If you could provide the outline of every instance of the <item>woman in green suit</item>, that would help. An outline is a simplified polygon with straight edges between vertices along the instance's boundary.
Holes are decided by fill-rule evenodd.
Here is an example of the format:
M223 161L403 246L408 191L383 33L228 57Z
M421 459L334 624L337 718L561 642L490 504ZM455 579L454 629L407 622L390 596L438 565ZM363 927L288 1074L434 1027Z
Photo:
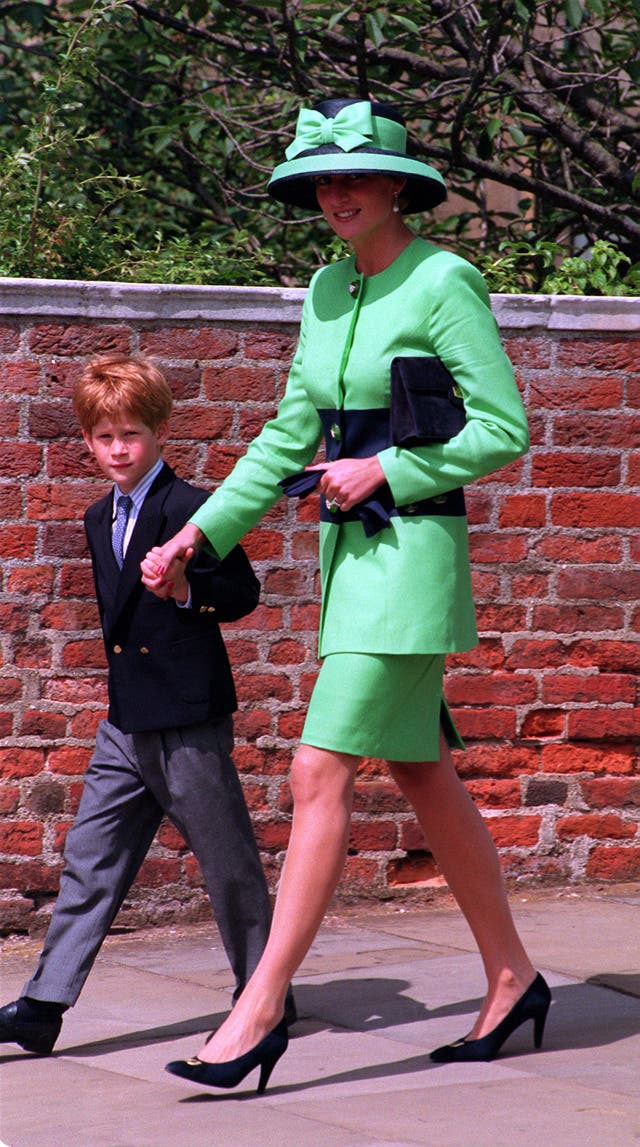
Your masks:
M401 117L385 104L335 99L300 112L295 139L269 182L270 194L284 202L322 212L331 229L352 247L353 255L315 273L305 300L299 343L282 403L230 475L176 537L146 557L142 577L149 590L165 593L173 561L185 560L204 543L223 558L292 483L291 493L316 483L321 496L320 561L323 593L319 645L322 664L290 775L295 812L268 945L257 969L229 1017L194 1060L173 1062L167 1069L200 1083L232 1088L254 1067L261 1066L259 1091L288 1043L283 1013L285 990L316 934L345 862L356 768L362 757L381 758L415 810L431 849L477 940L487 976L487 996L469 1036L431 1054L438 1061L493 1059L510 1032L532 1018L539 1047L551 994L528 958L513 923L492 838L454 768L449 747L461 745L443 697L444 655L476 644L463 485L518 458L528 447L527 422L511 367L502 348L482 277L468 262L413 235L403 215L433 207L445 198L444 181L434 169L406 154L406 132ZM466 422L448 440L400 446L390 427L391 363L399 358L446 367L463 399ZM324 437L327 461L311 465Z

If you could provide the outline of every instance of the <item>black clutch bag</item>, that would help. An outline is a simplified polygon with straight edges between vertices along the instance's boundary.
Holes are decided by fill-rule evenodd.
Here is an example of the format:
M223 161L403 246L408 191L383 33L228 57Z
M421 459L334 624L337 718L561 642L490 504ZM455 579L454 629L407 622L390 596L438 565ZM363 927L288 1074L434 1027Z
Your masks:
M462 430L466 421L465 408L461 392L452 375L438 357L418 356L398 356L391 361L391 390L390 423L391 440L394 445L408 447L448 441Z

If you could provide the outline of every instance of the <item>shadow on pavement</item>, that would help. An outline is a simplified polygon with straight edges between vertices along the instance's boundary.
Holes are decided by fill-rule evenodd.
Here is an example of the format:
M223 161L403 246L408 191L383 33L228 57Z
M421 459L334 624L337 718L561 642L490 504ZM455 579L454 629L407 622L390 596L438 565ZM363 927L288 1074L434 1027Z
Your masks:
M479 1010L481 999L472 998L430 1009L403 992L410 986L407 981L382 977L331 981L324 984L308 984L295 987L296 1001L300 1018L291 1031L292 1040L321 1030L342 1033L379 1031L446 1017L466 1017L466 1021ZM627 1038L640 1031L640 1002L631 990L639 977L602 972L586 981L553 988L553 1003L545 1034L545 1050L604 1046ZM54 1055L92 1058L115 1052L207 1033L219 1026L227 1013L221 1012L184 1019L171 1024L128 1032L107 1038L60 1049ZM526 1024L509 1040L514 1048L529 1048L530 1033ZM404 1061L397 1068L397 1073L417 1070L424 1056ZM0 1064L25 1057L30 1053L19 1052L0 1057ZM344 1076L345 1081L361 1079L360 1071ZM462 1031L451 1031L450 1039L457 1039L466 1033ZM327 1077L321 1083L334 1082L344 1077ZM393 1071L393 1065L386 1065L384 1071ZM331 1013L341 1016L340 1021L331 1017Z

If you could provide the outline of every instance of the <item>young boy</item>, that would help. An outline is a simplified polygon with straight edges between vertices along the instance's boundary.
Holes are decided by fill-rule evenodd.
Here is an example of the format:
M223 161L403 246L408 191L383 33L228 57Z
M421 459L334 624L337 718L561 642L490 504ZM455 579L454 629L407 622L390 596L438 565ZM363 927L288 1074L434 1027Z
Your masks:
M60 1032L63 1012L76 1001L102 943L148 851L164 813L173 821L199 861L223 942L236 979L235 999L259 960L271 923L267 888L241 786L231 756L236 696L228 658L218 624L251 613L259 599L259 584L245 554L239 545L223 562L205 554L181 566L162 600L141 584L140 563L148 549L171 537L209 494L181 480L162 459L173 395L160 371L148 361L113 354L90 362L76 388L73 402L86 445L114 489L86 511L85 524L108 663L109 711L99 728L75 824L68 834L60 891L37 968L19 999L0 1009L0 1041L16 1042L29 1051L49 1055Z

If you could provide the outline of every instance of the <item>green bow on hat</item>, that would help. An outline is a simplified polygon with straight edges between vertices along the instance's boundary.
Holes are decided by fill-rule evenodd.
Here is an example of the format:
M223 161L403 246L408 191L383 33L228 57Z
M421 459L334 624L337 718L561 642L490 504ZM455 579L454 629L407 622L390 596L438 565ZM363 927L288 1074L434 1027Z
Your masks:
M300 110L296 127L296 138L286 149L285 154L289 161L302 152L328 144L335 144L346 152L372 142L374 133L373 119L370 104L367 100L347 105L332 119L315 110L304 108Z

